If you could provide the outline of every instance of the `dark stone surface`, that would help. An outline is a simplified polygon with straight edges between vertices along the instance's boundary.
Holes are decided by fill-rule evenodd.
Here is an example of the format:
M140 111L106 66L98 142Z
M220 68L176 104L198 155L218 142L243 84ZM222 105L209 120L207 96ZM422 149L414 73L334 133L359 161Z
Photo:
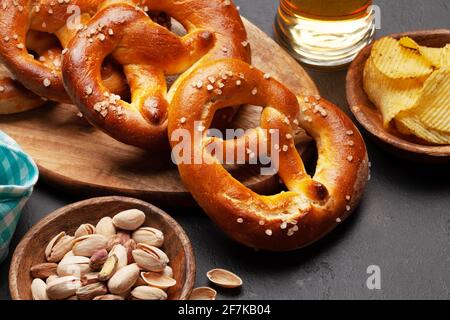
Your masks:
M426 298L450 299L450 168L409 164L386 153L368 140L368 147L372 164L372 178L368 185L364 200L355 214L335 231L317 244L296 252L275 254L252 251L235 244L223 235L200 210L170 210L191 237L196 252L198 268L197 285L207 285L205 274L210 268L221 267L234 271L245 280L242 291L221 292L220 298L245 299L376 299ZM377 36L402 31L436 28L449 28L450 3L446 0L385 0L376 2L382 9L382 27ZM79 199L73 196L62 194L49 186L39 185L25 209L13 242L13 248L30 227L49 212ZM242 14L272 36L272 23L278 1L272 0L237 0ZM326 73L309 70L324 96L339 105L348 112L345 96L345 71ZM366 285L367 275L366 270L371 264L381 267L381 290L369 290ZM7 275L9 266L9 260L0 265L0 299L8 299Z

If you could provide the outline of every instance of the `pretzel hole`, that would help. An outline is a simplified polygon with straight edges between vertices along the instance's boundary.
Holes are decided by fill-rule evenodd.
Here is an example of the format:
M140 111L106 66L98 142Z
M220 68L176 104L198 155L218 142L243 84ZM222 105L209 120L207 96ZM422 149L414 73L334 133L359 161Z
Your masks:
M58 60L60 62L59 58L62 50L62 48L56 36L52 34L36 31L29 31L27 35L26 42L26 47L29 54L32 55L35 60L46 63L46 64L55 63L54 67L59 68Z

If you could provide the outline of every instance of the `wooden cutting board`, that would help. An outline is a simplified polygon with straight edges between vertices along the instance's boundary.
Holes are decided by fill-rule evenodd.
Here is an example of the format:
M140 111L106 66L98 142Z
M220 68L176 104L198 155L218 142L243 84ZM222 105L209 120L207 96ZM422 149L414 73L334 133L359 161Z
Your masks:
M190 206L196 204L181 182L177 169L170 159L170 154L160 154L156 151L150 153L118 142L91 126L83 119L77 117L77 109L74 105L50 104L45 107L21 114L0 117L0 128L16 140L27 153L31 155L40 168L42 178L52 184L71 192L93 195L120 194L144 199L160 205ZM267 35L244 18L253 54L253 65L271 75L286 85L297 94L318 95L317 87L301 66ZM235 177L254 190L261 193L266 194L276 190L279 186L278 178L274 176L260 176L258 167L238 166L229 169ZM261 108L253 106L244 106L235 117L233 126L245 129L258 125ZM302 132L298 138L300 143L297 147L303 155L310 145L310 139Z

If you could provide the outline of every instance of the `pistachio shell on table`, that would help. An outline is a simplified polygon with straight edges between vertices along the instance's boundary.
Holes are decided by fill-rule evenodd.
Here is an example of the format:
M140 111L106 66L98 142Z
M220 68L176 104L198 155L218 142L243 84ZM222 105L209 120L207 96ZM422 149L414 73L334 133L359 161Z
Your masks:
M96 233L104 236L108 238L115 235L116 233L116 229L111 217L105 217L101 219L100 219L95 228L96 228Z
M75 238L79 238L79 237L96 233L96 231L95 227L91 224L83 224L79 226L79 228L75 231L74 236Z
M164 241L164 236L162 232L158 229L150 227L142 227L132 233L132 239L137 243L142 243L157 247L161 247L163 245Z
M161 273L153 272L141 272L141 277L146 284L150 286L165 290L175 285L176 285L177 281L174 279Z
M108 286L109 290L112 294L116 294L118 295L123 294L130 290L138 278L140 271L139 267L135 264L130 264L117 271L108 282Z
M161 250L156 247L140 243L141 244L137 244L136 249L132 251L132 253L134 260L142 270L157 272L162 272L165 268L169 262L169 259L165 253Z
M47 289L47 285L42 279L38 278L37 278L32 281L31 287L31 291L33 299L34 300L49 300L49 298L46 291Z
M145 213L140 210L136 209L131 209L129 210L123 211L117 214L113 217L113 222L114 224L117 228L126 230L131 231L138 229L145 221L146 218Z
M76 295L79 300L91 300L97 296L101 296L107 294L108 291L106 285L103 283L97 282L99 283L95 283L80 287L76 292Z
M57 273L57 269L58 265L55 263L41 263L31 267L30 271L33 278L47 279L50 275L56 275Z
M221 287L228 288L236 288L242 286L242 279L235 274L227 270L223 269L212 269L214 270L210 270L207 274L208 279L213 283Z
M90 257L99 250L106 248L108 240L105 236L97 234L93 234L91 235L87 235L76 239L74 244L72 250L76 256L81 256Z
M102 268L108 257L108 251L105 249L99 249L101 250L96 251L90 258L89 266L91 270L96 271L100 270Z
M59 262L63 258L65 254L71 250L74 244L74 237L68 236L65 232L61 232L52 239L48 244L45 250L45 257L48 262Z
M134 299L143 300L167 300L167 293L162 290L161 289L147 286L138 286L131 291L131 295Z
M90 272L89 263L89 258L81 256L71 256L73 257L68 257L64 259L58 264L57 271L58 276L60 277L73 275L74 276L80 277L84 274Z
M118 270L128 265L128 261L127 252L126 248L122 245L120 244L118 244L114 246L109 253L109 256L114 255L116 255L118 261L117 264L117 270Z
M124 300L124 298L122 296L110 294L104 294L106 295L97 296L92 299L94 300Z
M199 288L194 288L189 298L189 300L216 300L217 292L217 291L209 287L197 287Z
M81 287L81 282L79 278L74 276L64 276L66 277L61 277L50 282L47 286L47 294L50 299L57 300L62 300L70 297L75 295L76 291Z

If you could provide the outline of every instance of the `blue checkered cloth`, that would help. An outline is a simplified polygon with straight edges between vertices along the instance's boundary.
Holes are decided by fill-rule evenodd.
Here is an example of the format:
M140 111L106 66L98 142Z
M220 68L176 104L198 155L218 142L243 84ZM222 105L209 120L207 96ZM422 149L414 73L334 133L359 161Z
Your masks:
M38 170L32 159L20 149L16 142L0 130L0 263L4 260L8 253L8 247L15 230L22 209L32 192L34 186L38 179Z

